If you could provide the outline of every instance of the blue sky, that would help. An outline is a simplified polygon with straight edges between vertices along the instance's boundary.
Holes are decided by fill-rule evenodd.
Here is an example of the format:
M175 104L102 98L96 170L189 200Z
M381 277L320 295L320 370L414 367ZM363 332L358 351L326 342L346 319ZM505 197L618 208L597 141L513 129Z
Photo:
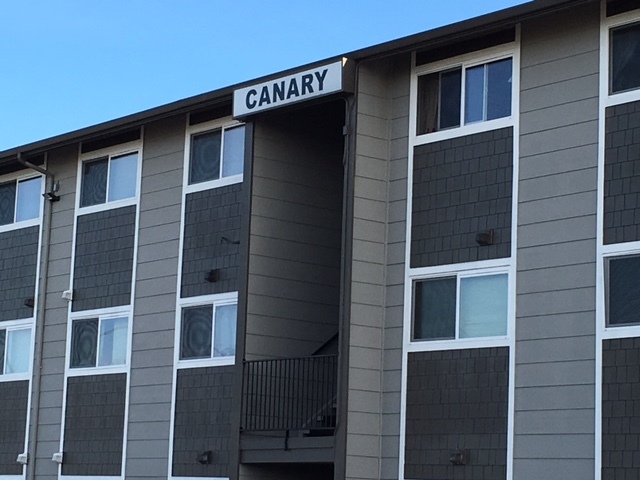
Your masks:
M523 3L518 0L323 0L270 1L260 0L7 0L0 4L0 151L74 130L240 82Z

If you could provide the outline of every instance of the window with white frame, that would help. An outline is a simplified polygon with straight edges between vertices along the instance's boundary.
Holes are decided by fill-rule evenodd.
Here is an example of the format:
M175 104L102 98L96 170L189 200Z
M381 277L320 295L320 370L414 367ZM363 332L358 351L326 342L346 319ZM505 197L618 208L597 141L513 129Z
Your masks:
M80 201L79 207L87 207L121 201L136 197L138 172L139 151L130 151L111 154L107 154L93 158L86 158L87 154L83 155L81 170Z
M42 176L32 177L28 178L20 178L5 182L0 181L0 226L23 222L39 218L43 199L42 194Z
M499 272L475 273L464 272L417 279L413 281L413 320L412 337L414 341L437 340L449 340L486 337L506 337L508 330L508 272Z
M188 139L188 185L200 185L206 188L231 183L236 183L242 181L244 162L244 150L245 128L243 124L224 125L219 122L210 122L191 128Z
M128 347L129 315L116 313L72 319L69 367L73 369L125 366L127 362Z
M612 27L609 33L610 48L609 67L609 94L615 94L633 90L640 89L640 68L637 67L640 63L640 22L638 23L628 24Z
M237 318L237 293L221 294L183 304L180 313L180 334L179 361L201 361L207 363L233 363L235 355Z
M420 135L508 117L512 116L513 74L513 59L509 57L493 59L484 63L468 62L433 71L418 72L417 91L417 134Z
M640 255L605 257L605 275L606 279L605 286L606 324L610 327L636 325L640 325Z
M30 368L31 354L31 326L18 325L10 327L0 327L0 381L5 376L29 373Z

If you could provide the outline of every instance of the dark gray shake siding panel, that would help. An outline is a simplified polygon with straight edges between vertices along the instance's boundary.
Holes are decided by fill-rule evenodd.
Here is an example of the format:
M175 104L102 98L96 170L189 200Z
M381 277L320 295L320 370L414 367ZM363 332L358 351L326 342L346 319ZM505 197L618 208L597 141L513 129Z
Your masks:
M68 378L64 436L64 460L62 468L62 475L110 475L121 475L123 445L126 387L126 373L119 374L72 377Z
M414 151L411 251L411 268L422 267L509 257L511 253L511 218L513 162L513 128L496 130L419 146ZM475 240L476 234L493 229L493 245L479 247Z
M232 398L234 366L185 369L177 370L176 398L172 472L174 476L189 477L228 477L233 469L229 465L229 456L231 431L230 418L232 408L240 406ZM212 451L211 464L202 464L197 461L199 455L207 451Z
M640 338L626 338L627 339L604 340L603 345L602 413L602 480L620 480L640 478L640 388Z
M241 216L241 194L242 184L236 184L195 193L187 195L186 203L181 298L237 291L238 261ZM213 283L205 280L211 270L216 270L217 279Z
M5 232L0 235L0 321L33 317L33 309L25 306L24 301L35 296L35 289L37 265L37 254L39 238L39 226L32 227Z
M518 223L515 372L514 465L513 479L521 480L564 480L568 479L593 480L595 472L595 299L596 263L599 61L599 7L598 3L572 9L570 13L556 13L522 25Z
M6 382L0 383L0 475L21 475L24 467L16 462L17 455L24 452L29 388L29 381Z
M136 205L80 216L77 221L74 273L74 296L72 310L78 311L111 307L130 304L132 279L135 231Z
M405 461L405 478L452 479L506 479L509 354L508 347L408 353ZM468 450L468 459L466 465L451 465L449 455L459 449Z
M636 241L640 239L640 102L625 104L607 108L606 113L605 152L604 217L604 243L609 244Z

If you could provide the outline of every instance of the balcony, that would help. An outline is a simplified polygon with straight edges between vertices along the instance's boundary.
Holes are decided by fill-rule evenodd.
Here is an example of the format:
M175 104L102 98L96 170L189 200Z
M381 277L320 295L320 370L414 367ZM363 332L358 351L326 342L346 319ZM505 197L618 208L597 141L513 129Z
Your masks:
M337 354L296 358L248 361L244 363L243 391L241 417L241 463L332 463L334 458L334 433L336 425L337 368L338 360Z

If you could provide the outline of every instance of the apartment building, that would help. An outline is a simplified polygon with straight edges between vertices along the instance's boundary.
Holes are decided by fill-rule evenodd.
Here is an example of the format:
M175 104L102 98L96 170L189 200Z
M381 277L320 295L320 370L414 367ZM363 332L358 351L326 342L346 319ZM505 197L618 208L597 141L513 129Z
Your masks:
M631 0L537 0L519 6L180 101L0 153L0 480L228 479L431 479L603 480L640 479L640 5Z

